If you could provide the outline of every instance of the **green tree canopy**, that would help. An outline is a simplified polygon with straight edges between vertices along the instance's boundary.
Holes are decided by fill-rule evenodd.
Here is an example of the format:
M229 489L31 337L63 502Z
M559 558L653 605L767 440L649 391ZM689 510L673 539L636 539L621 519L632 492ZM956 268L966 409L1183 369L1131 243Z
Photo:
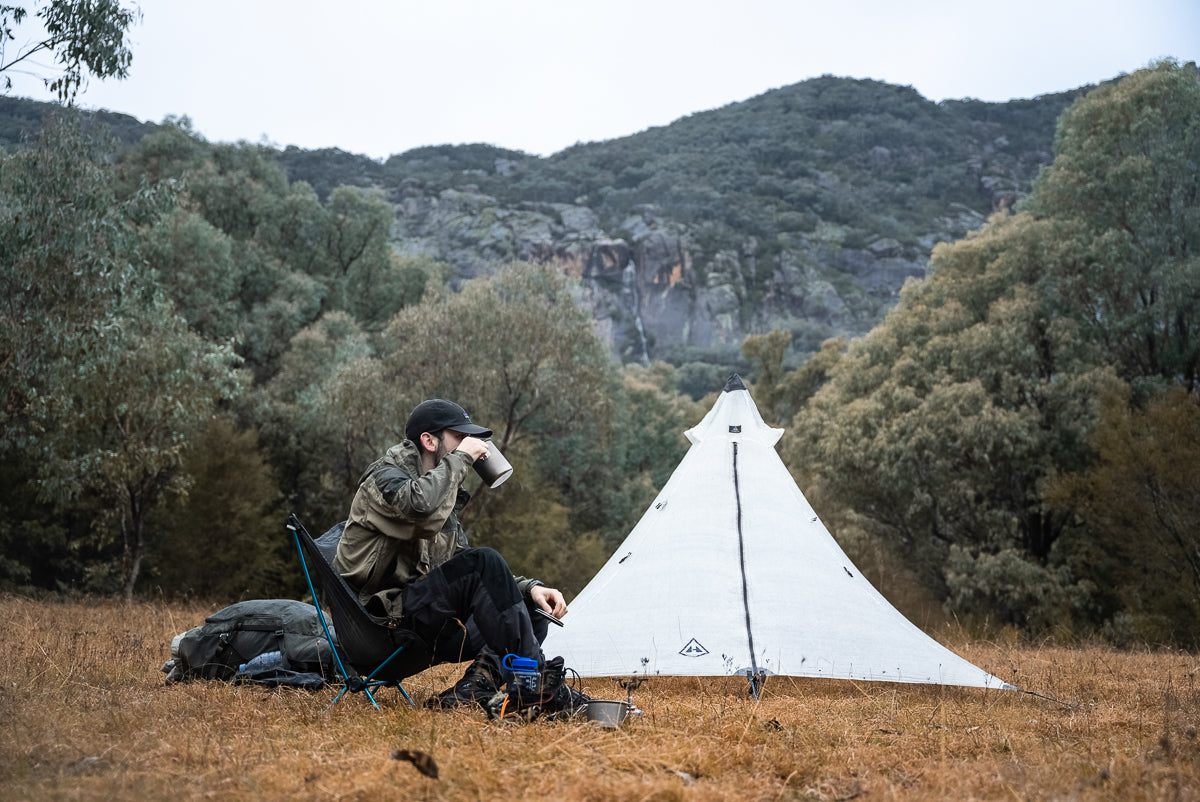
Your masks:
M1068 513L1045 499L1047 483L1060 473L1086 470L1094 454L1088 444L1098 421L1098 398L1121 387L1121 379L1150 388L1168 382L1195 387L1197 302L1196 213L1200 88L1193 69L1168 62L1091 93L1073 106L1060 125L1055 161L1036 186L1027 211L993 218L985 229L959 242L935 248L927 280L908 286L886 320L828 368L828 381L795 418L789 453L843 504L868 520L958 612L977 613L1041 629L1064 621L1063 608L1085 618L1094 613L1095 584L1075 567L1081 543Z
M1110 625L1111 634L1122 642L1138 637L1155 642L1181 643L1193 646L1200 642L1200 506L1195 467L1200 448L1200 404L1195 396L1176 386L1141 409L1130 405L1128 393L1110 393L1104 397L1101 422L1092 436L1098 459L1084 471L1061 477L1049 486L1048 499L1078 518L1086 535L1076 567L1114 600L1117 613Z
M854 342L829 370L829 380L796 417L786 453L835 489L839 502L874 521L880 532L918 568L925 582L958 599L962 613L1002 605L989 591L957 588L972 571L945 572L944 565L955 547L973 561L1010 550L1031 565L1042 581L1060 584L1044 572L1068 518L1043 507L1040 485L1054 471L1082 466L1087 459L1086 438L1095 415L1094 400L1101 387L1117 382L1111 372L1099 365L1071 320L1055 318L1033 289L1042 265L1042 225L1027 216L997 219L976 237L936 250L931 278L905 288L899 306L869 336ZM1039 611L1017 598L1002 601L1013 619L1026 624L1029 616L1058 616L1061 594Z
M118 326L82 361L74 363L70 382L57 387L50 405L55 426L40 437L42 457L38 472L42 496L60 505L90 494L101 509L93 528L102 546L119 542L119 578L125 598L132 598L152 533L146 530L147 517L159 503L185 494L191 478L180 469L191 438L213 413L219 401L231 398L238 390L237 360L228 347L212 346L190 330L168 302L134 296L131 302L122 302Z
M144 187L130 196L119 196L111 159L71 123L49 127L36 146L5 157L0 172L0 242L6 257L0 267L6 302L0 314L0 380L5 400L4 452L28 467L11 481L34 484L38 501L90 518L87 530L101 554L117 550L114 562L93 564L93 574L109 567L126 596L132 595L147 544L146 517L155 504L184 490L188 478L178 470L189 435L212 413L215 404L237 390L236 360L228 346L213 345L195 334L155 285L146 237L154 241L164 215L172 211L173 195L157 187Z
M155 218L171 199L154 188L118 200L104 148L82 134L77 124L63 119L47 127L35 145L10 155L0 154L0 254L0 285L3 307L0 313L0 386L3 390L4 439L10 443L31 434L37 407L49 402L58 384L68 380L73 365L85 360L119 324L115 301L138 289L139 264L132 254L137 247L139 222Z
M612 445L614 368L588 314L574 299L574 285L553 267L515 264L493 277L472 280L457 293L435 289L418 304L402 308L375 338L346 313L329 313L297 335L261 399L264 441L285 458L277 462L286 483L303 495L296 500L313 519L332 523L344 515L364 467L404 436L403 427L411 408L427 397L447 397L463 403L477 421L495 429L495 440L517 468L517 475L497 492L479 491L465 518L475 542L501 548L518 569L556 577L556 583L575 590L604 556L602 526L613 523L614 511L590 499L619 497L628 484L617 463L598 471Z
M553 266L515 263L493 277L471 280L457 293L447 293L435 302L406 307L390 322L382 340L382 369L388 380L404 390L401 407L393 417L394 432L398 433L411 407L428 396L467 399L468 410L491 427L501 448L507 448L535 429L543 436L564 434L593 420L607 417L606 373L612 368L606 350L596 335L590 313L575 301L572 284Z
M390 243L394 211L378 190L349 187L336 187L324 204L306 182L290 183L268 148L246 143L210 145L194 134L187 118L171 121L124 156L120 167L129 185L140 179L170 184L178 189L181 211L164 223L153 255L159 259L162 284L196 329L209 337L233 338L236 349L261 383L275 374L292 338L327 312L346 311L368 330L380 330L398 310L422 297L427 282L444 278L442 269L427 259L399 257Z
M232 601L295 594L303 584L290 543L278 535L283 514L278 480L263 454L254 431L241 430L226 416L213 416L189 441L180 469L193 480L183 503L157 508L146 524L161 535L155 549L147 556L146 585L160 587L165 594Z
M1194 67L1167 62L1096 90L1070 108L1059 121L1055 159L1039 179L1028 208L1035 217L1053 223L1045 235L1062 244L1040 281L1040 291L1055 302L1056 311L1080 322L1083 335L1103 349L1124 379L1135 383L1149 378L1200 389L1200 192L1200 77Z

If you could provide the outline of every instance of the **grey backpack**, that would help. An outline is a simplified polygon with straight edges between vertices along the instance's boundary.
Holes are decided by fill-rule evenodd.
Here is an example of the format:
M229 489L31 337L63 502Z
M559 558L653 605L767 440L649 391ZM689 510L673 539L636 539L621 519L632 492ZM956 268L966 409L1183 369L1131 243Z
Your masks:
M208 617L204 624L177 635L171 643L171 658L161 669L167 673L166 683L201 679L237 680L274 685L281 684L320 687L326 679L336 678L334 658L313 605L286 599L244 601L222 609Z

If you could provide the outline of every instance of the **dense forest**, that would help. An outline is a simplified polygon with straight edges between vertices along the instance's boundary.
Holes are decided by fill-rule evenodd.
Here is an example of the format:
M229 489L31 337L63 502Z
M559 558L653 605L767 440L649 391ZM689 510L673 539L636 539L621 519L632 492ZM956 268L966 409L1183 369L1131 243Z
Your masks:
M454 397L490 428L518 471L499 491L477 490L464 520L475 544L497 546L519 570L577 592L634 524L686 450L682 431L697 422L730 370L745 372L764 417L786 428L782 456L843 546L883 591L909 612L933 606L966 621L1011 626L1027 634L1195 645L1200 632L1200 478L1200 352L1192 334L1200 315L1200 88L1194 66L1166 62L1093 89L1041 102L929 104L908 88L825 77L619 141L578 146L546 160L483 146L420 149L377 163L356 156L205 142L183 118L152 125L5 100L0 112L21 109L0 154L0 387L4 400L0 489L0 584L32 592L189 595L219 601L296 594L301 582L281 524L291 508L318 531L343 517L362 468L396 441L410 408L426 396ZM739 251L741 280L728 314L743 321L737 352L649 343L641 359L626 359L599 321L595 272L562 247L477 250L469 265L428 246L429 208L473 202L479 219L553 210L562 226L585 209L608 244L621 239L646 288L656 286L645 268L664 227L633 231L628 216L647 221L646 203L681 234L696 287L714 292L722 252ZM790 258L806 258L843 299L864 298L861 314L769 327L746 310L770 305L772 278ZM931 255L919 275L874 296L837 277L846 254L880 243ZM1008 124L990 163L1011 182L963 183L953 167L976 158L944 119L969 129ZM802 107L816 125L780 133L771 113ZM976 222L938 224L953 203ZM808 246L833 226L837 248Z

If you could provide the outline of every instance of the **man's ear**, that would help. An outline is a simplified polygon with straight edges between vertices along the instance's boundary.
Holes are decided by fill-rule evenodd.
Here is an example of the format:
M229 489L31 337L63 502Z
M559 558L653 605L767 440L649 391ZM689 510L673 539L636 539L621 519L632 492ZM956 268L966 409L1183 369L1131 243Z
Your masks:
M428 432L424 432L420 436L419 440L422 448L432 453L437 452L438 440L436 436Z

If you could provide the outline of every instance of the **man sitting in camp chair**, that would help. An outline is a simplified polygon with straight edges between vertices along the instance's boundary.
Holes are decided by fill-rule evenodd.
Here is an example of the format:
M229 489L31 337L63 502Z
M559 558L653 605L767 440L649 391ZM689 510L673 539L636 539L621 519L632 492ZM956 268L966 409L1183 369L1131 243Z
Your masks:
M429 701L433 707L481 703L491 716L513 714L572 714L583 709L587 698L566 684L561 657L546 661L540 647L550 621L530 613L536 607L559 619L568 611L562 593L535 580L513 576L503 557L491 548L469 548L458 515L470 497L461 487L473 463L488 453L490 430L472 423L464 409L451 401L433 399L418 404L407 420L404 439L368 468L360 482L333 563L370 613L396 621L399 627L414 632L432 654L432 664L473 660L459 682ZM537 692L513 682L501 661L506 653L535 660L542 674ZM508 694L499 692L507 682Z

